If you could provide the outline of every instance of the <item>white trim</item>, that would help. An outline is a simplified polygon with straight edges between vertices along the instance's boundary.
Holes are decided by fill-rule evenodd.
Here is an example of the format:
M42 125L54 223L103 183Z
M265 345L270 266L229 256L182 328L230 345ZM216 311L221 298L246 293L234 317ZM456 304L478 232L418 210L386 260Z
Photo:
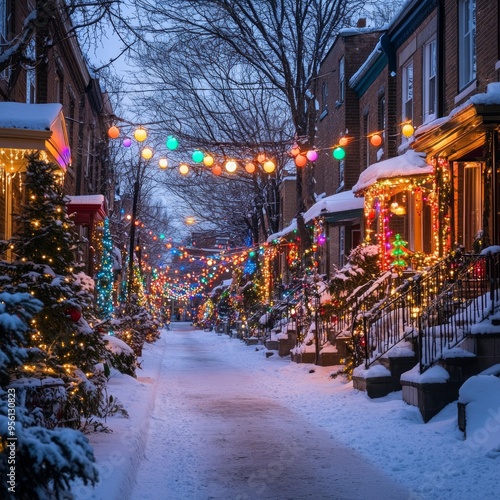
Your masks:
M477 88L477 80L475 80L459 94L454 98L454 103L456 104L463 99Z

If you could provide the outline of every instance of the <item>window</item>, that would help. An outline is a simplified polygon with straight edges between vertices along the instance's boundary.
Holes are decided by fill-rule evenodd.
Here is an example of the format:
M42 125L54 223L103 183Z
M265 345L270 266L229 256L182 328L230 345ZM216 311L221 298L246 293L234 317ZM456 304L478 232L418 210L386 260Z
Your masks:
M476 29L475 0L459 0L459 22L458 37L459 53L458 57L459 71L459 85L460 91L476 78L476 60L475 33Z
M365 153L365 168L367 168L370 164L370 139L368 135L369 133L369 114L370 113L366 112L363 117L363 135L365 138L365 149L364 147Z
M344 57L342 57L339 61L339 95L338 99L340 103L344 102L345 94L345 64Z
M427 121L436 117L436 88L437 80L436 82L437 53L436 38L424 45L423 62L423 103L424 121Z
M402 97L403 98L402 107L402 121L413 121L413 89L414 91L413 82L413 62L410 62L403 67Z
M382 134L385 139L386 121L386 99L384 94L380 94L378 98L378 130L383 133Z
M339 188L344 186L345 168L345 160L340 160L339 163Z
M328 110L328 83L323 81L322 88L321 96L322 100L322 112L324 112Z
M7 4L7 0L0 0L0 55L4 52L7 47L8 20ZM8 70L0 71L0 78L8 79L9 75Z
M33 61L33 65L26 65L26 103L32 104L36 102L36 78L35 61L36 55L35 40L31 39L26 48L25 53L26 57L30 60Z

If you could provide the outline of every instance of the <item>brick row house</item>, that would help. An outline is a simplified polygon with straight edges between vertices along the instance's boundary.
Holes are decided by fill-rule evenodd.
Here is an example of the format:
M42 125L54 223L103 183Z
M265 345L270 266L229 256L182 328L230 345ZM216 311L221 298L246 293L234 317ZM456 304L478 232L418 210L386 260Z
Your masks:
M79 258L85 262L87 274L93 275L93 234L95 226L106 216L113 199L113 175L107 154L107 131L112 110L106 93L102 91L99 81L91 72L82 53L63 2L58 0L43 2L32 0L0 0L0 163L2 185L0 223L0 239L8 239L13 233L12 216L16 212L24 197L22 180L26 152L40 150L48 159L59 165L65 193L69 196L68 212L75 213L75 221L85 243Z
M315 82L311 82L318 104L316 148L319 155L314 165L316 201L305 214L305 221L325 228L326 243L320 251L319 272L327 276L344 264L347 253L362 241L377 246L380 277L372 283L369 293L350 303L349 318L357 310L364 320L340 325L363 340L365 363L355 371L355 386L376 397L401 388L404 400L419 407L426 421L447 403L456 399L459 387L467 377L500 362L500 334L495 332L499 268L496 248L500 243L500 190L498 178L500 170L500 5L488 0L409 0L383 30L360 27L338 34ZM425 381L425 373L437 366L447 369L448 376L433 385ZM294 227L293 223L271 238L285 238ZM331 153L342 144L346 156L335 159ZM371 297L377 297L377 309L368 309ZM362 200L361 209L351 203L351 197ZM339 332L329 334L332 341ZM390 286L383 276L389 276Z

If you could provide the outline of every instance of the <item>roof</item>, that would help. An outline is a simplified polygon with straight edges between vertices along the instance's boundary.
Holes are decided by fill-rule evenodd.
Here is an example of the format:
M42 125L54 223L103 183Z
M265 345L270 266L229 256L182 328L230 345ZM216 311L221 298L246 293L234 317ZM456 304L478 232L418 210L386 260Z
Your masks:
M433 171L433 167L425 162L425 154L417 152L413 150L407 150L404 154L382 161L373 164L361 173L357 182L352 189L355 194L361 193L368 188L380 180L398 177L409 177L419 175L431 174Z
M71 157L65 121L62 110L62 105L58 103L42 104L33 104L14 102L0 102L0 147L8 149L22 149L47 151L58 165L65 170L71 162Z

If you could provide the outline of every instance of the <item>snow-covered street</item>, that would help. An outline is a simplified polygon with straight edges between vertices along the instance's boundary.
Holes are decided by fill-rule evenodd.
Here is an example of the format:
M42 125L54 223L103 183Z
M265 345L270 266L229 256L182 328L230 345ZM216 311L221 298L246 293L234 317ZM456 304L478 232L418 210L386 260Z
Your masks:
M172 323L172 331L164 331L157 342L145 346L137 379L114 371L109 382L109 391L123 403L131 418L114 415L106 421L112 433L96 433L88 435L96 456L101 479L96 488L75 485L74 492L79 500L166 500L293 499L358 500L396 498L416 500L492 500L498 498L498 480L500 452L493 439L465 439L457 427L457 404L452 403L425 425L418 409L403 403L400 391L376 400L353 389L351 382L329 376L336 368L292 363L289 358L267 357L264 347L249 346L225 335L195 330L186 323Z
M132 498L151 499L328 499L407 499L409 494L358 454L342 444L312 419L299 414L285 404L277 394L278 389L267 371L256 370L235 356L230 344L219 350L220 339L209 333L195 331L177 324L175 330L167 333L167 353L161 369L158 392L146 449ZM286 397L293 397L294 386L290 383Z

